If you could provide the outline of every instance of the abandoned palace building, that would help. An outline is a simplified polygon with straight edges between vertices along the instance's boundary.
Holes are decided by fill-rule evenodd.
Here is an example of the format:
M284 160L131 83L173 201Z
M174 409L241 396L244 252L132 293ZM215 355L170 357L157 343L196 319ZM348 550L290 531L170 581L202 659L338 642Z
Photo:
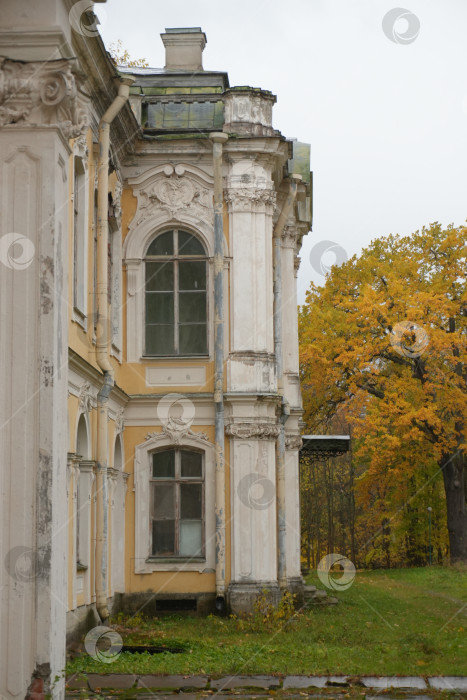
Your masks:
M271 125L275 95L258 87L230 87L227 72L203 70L202 57L207 38L200 28L167 29L161 34L166 56L164 69L115 67L97 31L91 2L3 0L0 16L0 112L1 496L1 615L0 694L7 699L27 697L38 678L44 691L61 698L64 687L52 681L64 669L66 641L105 621L112 611L153 613L184 609L199 614L250 611L258 592L267 588L276 601L284 589L300 594L299 452L301 403L298 368L296 277L301 240L311 227L310 147L285 137Z

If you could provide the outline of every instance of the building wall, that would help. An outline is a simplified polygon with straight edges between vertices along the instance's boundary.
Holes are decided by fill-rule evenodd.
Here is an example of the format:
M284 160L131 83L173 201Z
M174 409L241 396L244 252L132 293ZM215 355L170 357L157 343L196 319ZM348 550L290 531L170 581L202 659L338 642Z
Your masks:
M295 277L297 253L311 222L300 207L287 205L294 173L293 144L272 127L273 94L256 88L230 88L226 74L200 71L205 38L171 30L163 35L169 64L182 55L186 72L177 74L178 86L169 85L175 73L139 73L130 98L111 124L108 190L109 276L107 315L111 339L107 353L115 380L107 398L103 389L106 378L96 357L102 318L96 318L96 193L103 174L98 170L100 120L115 98L124 75L111 64L99 37L86 35L75 20L72 0L45 0L37 14L21 0L5 0L0 25L0 103L0 299L2 326L0 373L4 393L1 448L2 526L1 618L0 693L4 698L64 696L64 682L53 683L64 667L66 638L75 638L99 622L98 582L104 577L109 610L157 612L158 601L183 598L197 600L198 612L208 612L221 597L234 612L250 611L257 593L267 587L276 601L284 588L300 592L298 462L301 404L299 387ZM204 357L144 357L144 255L155 234L176 228L188 231L201 239L208 255L208 352ZM182 447L203 453L205 473L205 557L150 557L149 472L153 451ZM224 409L225 467L221 460L222 447L215 429L219 392L215 394L215 273L214 166L211 133L217 129L230 136L224 143L220 186L222 190L224 331L222 404ZM145 103L169 105L179 87L185 117L170 133L157 133L144 122ZM213 102L214 128L192 128L191 119L208 112ZM225 591L218 583L222 525L225 529ZM310 200L309 184L296 180L297 202ZM99 504L104 503L103 557L99 559ZM277 238L280 245L279 264L273 260ZM98 432L104 436L104 450L99 453Z

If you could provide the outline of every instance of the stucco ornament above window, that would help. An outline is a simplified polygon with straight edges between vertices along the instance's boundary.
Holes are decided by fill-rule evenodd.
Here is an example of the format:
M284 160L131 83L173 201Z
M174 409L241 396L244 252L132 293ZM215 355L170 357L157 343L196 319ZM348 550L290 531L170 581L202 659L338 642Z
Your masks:
M0 126L15 124L31 124L45 126L55 126L61 129L66 138L76 138L86 132L89 124L83 96L79 93L78 86L79 79L73 72L76 61L72 59L62 59L40 62L24 62L0 58Z
M151 432L146 435L146 441L170 438L171 444L178 445L182 444L183 440L188 437L203 443L210 442L207 434L200 432L195 432L190 429L195 416L195 407L191 400L180 394L173 393L165 396L159 401L157 409L158 417L162 425L162 432Z
M145 441L155 440L155 441L169 438L173 445L179 445L183 444L183 440L188 437L204 444L210 441L206 433L200 432L195 432L185 425L179 425L174 421L170 421L166 425L162 426L162 432L150 432L145 437Z
M141 189L137 191L138 201L138 209L136 225L140 224L143 220L152 215L152 210L155 208L164 210L169 217L177 218L177 214L189 208L192 213L200 217L207 217L212 211L212 192L201 185L188 175L183 167L178 164L175 168L169 164L157 179Z

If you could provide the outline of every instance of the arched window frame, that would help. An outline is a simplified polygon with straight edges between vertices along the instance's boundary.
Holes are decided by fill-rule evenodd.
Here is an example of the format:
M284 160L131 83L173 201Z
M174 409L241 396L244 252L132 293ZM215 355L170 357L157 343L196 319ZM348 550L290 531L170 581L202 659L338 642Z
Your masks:
M144 259L145 271L145 281L144 356L160 358L196 357L204 358L209 355L209 268L206 248L199 236L181 227L177 227L158 232L149 243ZM169 320L173 323L159 324L152 323L148 316L148 302L152 297L157 300L158 296L172 297L172 313ZM205 319L191 324L183 315L183 298L192 294L198 294L204 303ZM191 263L197 265L204 264L205 272L205 287L200 289L189 288L186 281L187 270ZM153 265L162 265L162 270L168 270L172 285L159 291L153 291L151 281L156 275L151 275L150 270ZM191 325L199 328L199 340L205 340L205 345L199 347L197 352L191 352L184 346L183 331ZM181 241L184 234L192 237L202 249L203 253L188 254L184 253ZM155 254L150 248L162 237L172 241L172 254ZM165 342L161 343L159 351L150 345L155 343L148 340L152 328L157 335L158 325L167 335ZM172 348L172 351L162 352L163 347ZM173 340L173 349L171 344Z
M137 207L123 244L123 253L126 270L126 296L124 304L126 311L126 353L127 361L133 363L143 362L150 365L153 361L161 362L161 358L145 357L143 352L144 344L144 304L145 300L144 257L149 244L158 233L173 228L181 228L199 238L207 251L209 273L208 280L208 357L212 358L214 345L213 326L213 266L214 248L213 211L195 206L181 206L174 211L160 205L160 201L148 196L158 184L167 180L167 163L155 167L127 181L138 201ZM213 178L200 168L192 165L184 164L184 175L196 186L213 191ZM225 274L224 300L228 300L228 280ZM228 246L225 240L225 268L228 269ZM228 323L224 331L228 335ZM226 337L226 348L228 345L228 337Z

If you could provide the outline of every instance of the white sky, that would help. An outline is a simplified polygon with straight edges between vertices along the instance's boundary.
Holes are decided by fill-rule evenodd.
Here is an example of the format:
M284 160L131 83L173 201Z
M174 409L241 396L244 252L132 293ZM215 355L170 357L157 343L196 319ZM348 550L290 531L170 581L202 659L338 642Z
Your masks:
M396 0L221 0L110 0L104 5L94 5L101 22L100 30L106 45L120 38L133 58L145 57L152 68L164 66L164 48L159 34L167 27L200 26L209 38L203 57L205 69L228 71L231 85L249 85L271 90L279 98L274 110L274 126L287 136L311 143L311 168L314 173L314 229L303 242L298 286L300 304L311 279L320 285L325 279L311 267L310 250L321 240L333 241L350 257L376 237L391 233L408 234L432 222L463 224L467 218L467 0L401 0L403 8L418 16L421 32L410 44L393 43L383 33L382 19L389 10L399 6ZM396 31L406 32L408 22L402 18L395 26ZM330 265L336 259L330 251L321 262ZM313 264L319 268L315 254Z

